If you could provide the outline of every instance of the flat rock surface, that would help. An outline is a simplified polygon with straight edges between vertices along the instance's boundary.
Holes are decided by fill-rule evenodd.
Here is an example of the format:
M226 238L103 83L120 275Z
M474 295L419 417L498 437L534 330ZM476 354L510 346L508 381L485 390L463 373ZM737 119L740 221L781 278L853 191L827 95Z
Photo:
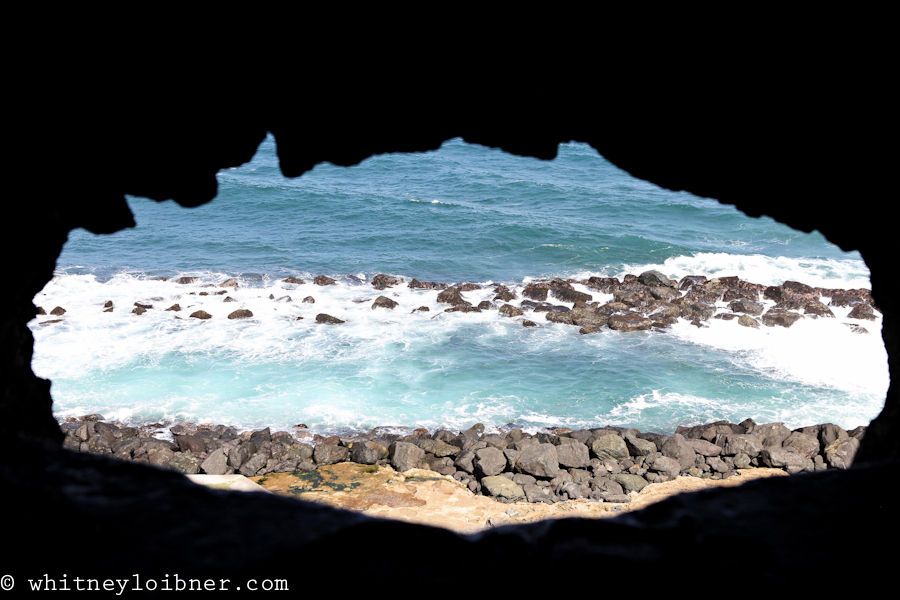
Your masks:
M690 477L680 477L672 481L647 485L639 494L632 494L630 503L597 502L584 499L561 502L551 505L522 502L501 503L487 497L475 495L458 481L430 470L413 469L400 474L389 466L369 466L346 462L321 467L317 470L274 474L249 478L269 491L359 512L369 516L392 519L444 528L458 533L472 534L497 525L529 523L552 518L600 518L617 516L629 511L639 510L675 494L717 487L730 487L763 477L788 475L781 469L748 469L738 471L738 476L723 480L713 480ZM516 515L507 513L511 508Z

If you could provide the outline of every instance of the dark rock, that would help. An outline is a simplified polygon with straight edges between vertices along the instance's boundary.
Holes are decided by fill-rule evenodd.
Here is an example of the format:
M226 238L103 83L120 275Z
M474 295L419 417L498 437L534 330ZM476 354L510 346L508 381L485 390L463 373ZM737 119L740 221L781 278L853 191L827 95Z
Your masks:
M764 325L771 327L773 326L790 327L797 321L803 318L803 316L797 313L776 309L771 309L763 315L761 320Z
M632 491L639 492L650 483L647 480L640 476L631 474L619 473L621 474L610 474L609 479L618 483L628 492Z
M734 456L740 454L744 454L751 458L757 457L763 449L763 446L756 437L749 434L732 434L726 436L723 451L724 454Z
M676 479L682 470L682 465L680 461L671 457L661 455L657 455L649 462L648 466L655 471L665 474L670 479Z
M165 311L169 311L180 312L181 310L180 304L176 303L169 307L170 308L165 309Z
M696 453L694 449L685 439L681 434L676 433L669 437L661 446L660 451L664 456L672 458L678 461L681 465L683 470L690 468L696 462Z
M230 319L240 319L253 317L253 313L249 310L243 309L239 309L229 314L227 318Z
M182 285L194 283L194 282L198 279L194 277L190 277L184 276L186 277L181 277L176 280L177 285L178 284L182 284Z
M825 459L831 467L842 469L848 469L852 465L860 445L859 439L855 438L847 437L838 439L825 447L823 452Z
M459 284L458 288L460 292L471 291L482 289L482 286L472 283L464 283L460 285Z
M399 472L404 472L414 468L419 468L419 465L425 461L425 451L414 444L398 441L393 443L389 449L392 467Z
M644 284L651 287L656 286L660 286L672 288L676 287L675 283L669 279L661 272L655 270L651 270L643 273L638 277L639 281Z
M678 288L682 291L687 290L696 285L700 285L704 284L708 279L704 276L685 276L679 281Z
M733 301L729 305L729 309L736 313L744 313L753 316L758 316L762 314L764 309L763 304L749 300L742 299Z
M872 307L866 304L856 304L852 310L848 313L847 318L863 320L876 320L877 318Z
M559 465L566 468L580 469L586 467L590 464L590 458L588 446L576 440L572 439L568 443L560 444L557 448L557 457Z
M789 447L785 448L779 447L767 447L761 452L760 457L762 464L772 468L782 468L790 474L795 474L807 470L812 471L814 468L812 461L793 448Z
M721 447L706 440L702 439L685 438L686 443L693 449L695 453L707 457L718 456L722 451L722 447Z
M617 278L611 278L591 277L587 282L587 287L606 293L611 293L617 289L619 285L619 282Z
M175 440L182 452L190 451L195 455L199 455L206 452L206 444L204 440L194 435L181 435L175 436Z
M821 448L818 440L815 435L810 435L798 432L792 432L782 443L782 448L791 448L797 451L806 458L811 459L819 453Z
M336 285L336 280L327 276L319 275L314 278L313 283L320 286Z
M615 460L628 458L629 455L627 446L623 438L613 433L608 435L604 435L594 438L590 445L593 455L601 460L611 459Z
M812 300L806 303L804 310L804 314L810 314L822 317L835 317L834 313L825 305L819 301Z
M556 477L559 473L559 466L556 448L553 444L545 443L540 443L527 446L520 451L517 464L519 471L541 478L551 478Z
M321 313L316 316L316 322L326 324L340 324L346 322L335 317L322 313Z
M228 474L229 469L227 456L224 450L220 448L211 452L205 460L200 465L200 470L207 474L214 475L223 475Z
M191 314L190 317L199 319L204 320L212 318L212 315L202 310L200 310Z
M752 435L758 439L764 447L781 447L783 442L791 435L791 431L781 423L769 423L755 426L753 430Z
M454 287L450 287L438 293L437 302L449 304L456 306L468 304L462 296L459 289Z
M176 454L163 465L167 468L185 474L199 474L202 460L188 452L182 452ZM149 462L153 463L152 458Z
M609 317L608 325L610 329L621 331L636 331L647 330L651 328L652 324L651 320L637 313L627 313L623 314L616 314Z
M377 290L381 290L398 285L405 280L383 274L379 274L374 276L370 283Z
M505 304L500 307L499 311L503 316L511 317L520 316L524 314L523 310L517 307L515 307L509 304Z
M50 315L57 316L61 316L65 314L66 310L61 307L57 306L50 313Z
M522 292L522 295L527 298L538 301L546 301L549 288L549 286L545 287L530 283L525 286Z
M329 465L347 461L349 458L349 448L333 444L327 444L319 443L314 447L313 457L317 465Z
M397 302L391 299L384 296L379 296L373 303L371 308L374 310L375 308L380 307L388 309L394 309L398 304Z
M522 323L523 327L536 327L538 326L535 322L525 319Z
M303 285L301 284L305 284L305 281L299 278L298 278L291 276L281 281L285 283Z
M483 477L498 475L506 469L507 465L507 459L503 452L495 447L489 447L480 449L475 452L475 457L473 464L479 474ZM482 484L484 485L483 479Z

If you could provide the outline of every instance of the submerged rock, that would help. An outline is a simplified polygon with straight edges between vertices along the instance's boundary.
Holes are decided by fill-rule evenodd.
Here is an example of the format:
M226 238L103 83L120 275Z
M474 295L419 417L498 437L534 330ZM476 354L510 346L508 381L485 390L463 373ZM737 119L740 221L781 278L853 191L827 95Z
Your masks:
M284 283L295 284L305 284L305 281L299 278L296 278L292 276L282 280Z

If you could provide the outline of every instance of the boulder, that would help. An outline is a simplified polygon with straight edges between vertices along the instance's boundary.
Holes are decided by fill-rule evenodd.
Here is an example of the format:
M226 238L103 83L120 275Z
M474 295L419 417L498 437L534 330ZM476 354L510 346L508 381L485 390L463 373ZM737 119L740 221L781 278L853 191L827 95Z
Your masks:
M606 293L611 293L617 289L619 285L619 282L617 278L611 278L591 277L587 282L587 287Z
M321 313L316 316L316 322L326 324L340 324L346 322L335 317L328 315L324 313Z
M577 291L569 285L569 287L561 287L551 290L550 295L564 302L573 303L578 301L589 302L592 300L592 296L589 294Z
M169 311L180 312L181 310L180 304L176 303L169 307L170 308L165 309L165 311Z
M192 277L188 277L184 276L186 277L181 277L176 280L177 285L178 284L182 284L182 285L194 283L197 279L198 278Z
M749 434L731 434L725 436L723 453L727 455L734 456L740 454L744 454L752 459L758 456L763 449L762 443L755 437Z
M291 276L281 281L285 283L303 285L301 284L305 284L305 281L299 278L296 278L292 276Z
M654 442L636 437L636 435L630 432L624 434L624 437L629 454L634 457L643 456L647 456L657 451L657 447Z
M806 303L804 310L804 314L812 314L821 317L827 317L834 318L835 316L833 312L824 304L819 301L813 300Z
M572 440L567 443L560 444L556 449L559 465L566 468L580 469L589 466L590 462L590 458L588 446L583 443L576 440Z
M329 465L347 461L350 453L347 447L332 444L320 443L315 446L313 454L314 460L318 466Z
M623 314L616 314L609 317L608 324L609 328L618 331L634 331L647 330L651 328L652 324L651 320L637 313L627 313Z
M425 462L425 451L414 444L398 441L391 444L390 450L391 464L393 468L399 472L404 472L414 468L418 468L420 463Z
M228 459L224 450L220 448L210 453L206 459L200 464L200 468L204 473L212 475L223 475L228 474L230 468L228 465Z
M230 319L240 319L253 317L253 313L249 310L245 309L239 309L229 314L227 318Z
M526 319L522 321L523 328L524 327L537 327L538 325L534 322Z
M782 468L790 474L795 474L807 470L811 471L814 470L813 462L809 459L793 448L771 447L764 448L760 455L760 461L765 465L772 468Z
M373 310L378 307L389 309L394 309L398 304L397 302L391 299L384 296L379 296L373 303L371 307Z
M747 315L741 315L738 319L738 324L745 327L758 328L760 327L760 323L755 319Z
M683 470L690 468L696 461L696 453L692 446L685 439L681 434L676 433L671 436L661 445L660 449L661 455L677 460L680 464Z
M58 306L51 310L50 315L57 316L61 316L65 314L66 310L61 307Z
M381 290L398 285L405 280L398 278L383 274L378 274L372 278L371 285L377 290Z
M473 465L478 473L484 477L488 477L498 475L506 469L507 465L507 459L502 450L495 447L486 447L476 451Z
M850 312L848 313L847 318L863 320L876 320L877 318L872 307L866 304L856 304Z
M438 293L437 302L442 303L450 304L454 306L457 306L465 304L469 304L462 296L459 289L454 287L450 287Z
M389 454L389 449L381 444L368 440L363 442L354 444L350 456L351 461L359 464L374 465L380 460L388 458Z
M480 480L483 490L488 496L503 498L511 502L516 502L526 500L526 494L522 487L513 481L505 477L499 476L487 476Z
M321 286L336 285L337 281L329 277L322 275L314 277L313 284Z
M676 287L675 282L671 281L661 272L654 270L650 270L641 274L638 278L640 282L648 286L660 286L672 288Z
M820 451L820 445L816 436L794 431L782 443L782 448L790 448L797 451L806 458L813 459Z
M685 440L689 446L693 449L695 453L707 457L711 457L720 455L722 451L722 447L703 439L686 438Z
M572 325L574 324L572 315L567 312L563 313L558 311L549 311L545 313L545 319L552 322L561 323Z
M764 447L781 447L783 442L793 433L782 423L769 423L758 425L753 429L752 435L758 439Z
M857 438L846 437L835 440L825 448L823 453L828 464L835 468L844 469L849 468L852 464L859 447L860 443Z
M501 314L508 317L522 316L524 312L521 308L515 307L509 304L505 304L499 308L500 315Z
M195 318L199 319L204 320L212 318L212 315L202 310L200 310L195 312L190 315L190 318Z
M730 302L729 309L736 313L742 313L757 317L763 313L764 307L762 303L752 301L745 299L741 299Z
M559 466L556 446L548 443L541 443L527 446L521 450L518 457L517 468L519 472L523 472L541 478L551 478L556 477L559 473Z
M629 492L633 491L638 493L650 483L647 480L640 476L632 474L620 473L622 474L613 474L609 475L609 479L618 483L623 487L625 491Z
M773 308L771 309L762 316L762 323L770 327L777 326L786 327L790 327L797 321L805 317L797 313Z
M166 468L185 474L199 474L202 460L188 452L181 452L174 455L165 465Z
M219 287L227 288L228 287L235 288L235 289L239 287L239 285L236 279L234 278L229 278L229 279L219 285Z
M658 455L650 462L649 467L654 471L665 474L671 479L677 478L682 469L681 463L674 458Z
M593 439L590 446L593 454L602 461L608 459L616 460L628 458L629 454L625 440L619 436L612 433L607 435L602 435Z

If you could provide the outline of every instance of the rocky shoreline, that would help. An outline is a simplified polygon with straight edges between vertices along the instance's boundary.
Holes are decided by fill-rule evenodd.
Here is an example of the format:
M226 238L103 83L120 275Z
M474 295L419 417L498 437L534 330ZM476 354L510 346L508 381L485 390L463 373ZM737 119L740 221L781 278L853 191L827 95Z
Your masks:
M671 435L610 426L575 431L565 428L554 428L531 435L511 425L489 434L481 423L461 432L417 430L405 433L388 433L397 429L378 427L366 433L349 436L321 436L298 424L292 432L263 430L238 432L234 426L180 423L169 428L159 423L136 428L104 421L101 415L89 415L61 422L65 448L165 468L185 474L238 474L254 477L275 473L307 472L348 461L362 465L389 465L399 473L422 468L456 479L474 493L505 503L522 502L551 504L576 499L618 503L631 502L630 492L639 492L648 484L670 481L682 476L719 480L735 476L738 470L756 467L780 469L789 474L849 468L867 428L860 426L848 432L835 424L822 424L790 430L782 423L758 424L749 418L738 424L723 421L690 427L680 427ZM174 441L157 438L168 430Z
M517 319L526 327L539 326L538 320L577 326L583 335L602 330L635 331L669 327L681 319L701 328L712 318L735 321L744 327L790 327L800 319L835 318L833 307L851 308L846 319L874 321L878 310L868 289L836 289L813 287L794 281L786 281L778 286L767 286L742 280L735 276L710 278L700 275L685 276L678 282L657 271L651 270L638 275L626 274L623 279L594 277L585 280L559 279L536 281L511 287L500 284L485 286L473 283L450 284L403 279L383 274L376 275L368 284L373 290L381 291L403 285L414 290L437 291L435 305L449 305L442 313L496 311L500 317ZM162 310L173 314L202 305L211 310L216 302L240 302L238 281L233 277L221 283L201 285L197 277L181 277L172 281L177 285L204 288L226 288L219 291L194 291L172 297L181 300ZM357 304L372 301L371 309L395 310L412 308L383 295L352 301ZM137 299L130 312L139 315L160 308L153 304L165 298ZM281 281L284 290L297 291L311 283L292 276ZM37 322L41 326L64 322L65 309L59 305L48 313L58 318ZM343 319L324 313L315 315L316 323L334 325L345 323ZM227 313L227 319L251 319L255 314L245 307ZM313 279L312 285L324 287L339 284L335 279L320 274ZM489 299L471 303L463 294L487 289ZM192 311L188 318L207 320L214 317L209 311L200 309ZM269 300L281 305L295 302L289 294L278 298L271 294ZM608 302L595 301L591 291L613 296ZM869 333L862 325L846 323L855 333ZM116 308L110 300L102 305L102 312L113 312ZM432 312L428 306L418 306L409 312L416 313ZM315 304L315 298L308 294L298 304ZM239 299L229 296L218 300L229 288ZM186 295L195 297L183 309L180 302L187 300ZM48 315L43 307L37 307L37 315ZM355 285L366 284L364 280L354 280Z

